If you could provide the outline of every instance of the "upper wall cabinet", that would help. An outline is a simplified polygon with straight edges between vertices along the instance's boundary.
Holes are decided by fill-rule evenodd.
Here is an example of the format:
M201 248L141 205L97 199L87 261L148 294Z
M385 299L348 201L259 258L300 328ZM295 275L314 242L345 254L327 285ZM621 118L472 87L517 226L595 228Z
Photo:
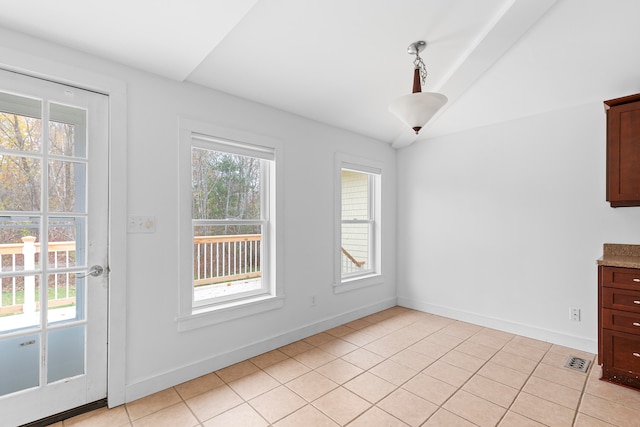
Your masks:
M604 101L607 118L607 173L606 196L612 207L635 206L640 206L640 94Z

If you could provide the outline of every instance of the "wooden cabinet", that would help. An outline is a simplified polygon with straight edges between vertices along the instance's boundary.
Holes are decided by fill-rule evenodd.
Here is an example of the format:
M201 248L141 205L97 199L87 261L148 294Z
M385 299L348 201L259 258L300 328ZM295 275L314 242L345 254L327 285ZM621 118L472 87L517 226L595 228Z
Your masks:
M640 206L640 94L604 101L607 118L607 142L606 159L607 171L606 196L612 207L635 206Z
M598 267L599 275L599 361L602 365L602 379L640 389L640 269L603 266Z

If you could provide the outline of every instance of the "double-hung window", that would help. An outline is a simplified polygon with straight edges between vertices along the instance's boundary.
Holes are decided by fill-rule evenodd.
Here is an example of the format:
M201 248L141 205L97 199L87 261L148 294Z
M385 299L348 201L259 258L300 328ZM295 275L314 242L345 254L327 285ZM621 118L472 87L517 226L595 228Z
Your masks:
M336 251L336 271L335 290L339 292L371 284L380 283L381 243L380 223L381 211L381 183L382 169L378 164L340 154L338 154L336 163L337 177L336 191L337 195L336 222L338 226L336 232L336 242L340 243Z
M181 314L185 316L229 310L233 312L232 317L238 317L240 306L266 302L278 295L275 279L275 148L250 142L241 142L198 131L194 126L182 128L181 169L183 177L181 207L190 211L188 219L181 220L182 263L181 288ZM228 313L218 321L228 320ZM251 315L256 309L246 312Z
M373 191L375 187L374 175L356 170L344 168L341 171L341 274L343 279L369 273L374 271L375 265L374 253L375 233L374 229L375 223L374 202Z

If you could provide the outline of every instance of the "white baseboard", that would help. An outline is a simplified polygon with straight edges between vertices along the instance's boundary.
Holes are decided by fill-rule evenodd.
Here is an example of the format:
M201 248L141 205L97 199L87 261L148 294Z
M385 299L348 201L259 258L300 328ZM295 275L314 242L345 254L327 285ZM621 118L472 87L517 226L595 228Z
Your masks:
M480 326L487 327L535 339L583 351L597 355L597 340L589 338L571 335L562 332L544 329L535 326L518 323L504 319L496 318L443 306L437 305L402 297L398 297L397 304L400 306L446 317L475 324Z
M125 396L125 402L129 402L168 388L231 365L321 332L397 305L397 301L395 297L366 306L361 307L332 317L323 319L253 343L188 364L126 385Z

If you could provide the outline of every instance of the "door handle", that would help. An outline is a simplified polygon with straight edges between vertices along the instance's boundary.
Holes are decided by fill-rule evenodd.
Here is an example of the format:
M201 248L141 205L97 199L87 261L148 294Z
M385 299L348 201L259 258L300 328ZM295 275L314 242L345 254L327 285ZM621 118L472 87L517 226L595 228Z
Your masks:
M84 278L90 276L97 277L102 275L104 271L103 267L99 265L95 265L91 266L86 275L76 276L79 278Z

